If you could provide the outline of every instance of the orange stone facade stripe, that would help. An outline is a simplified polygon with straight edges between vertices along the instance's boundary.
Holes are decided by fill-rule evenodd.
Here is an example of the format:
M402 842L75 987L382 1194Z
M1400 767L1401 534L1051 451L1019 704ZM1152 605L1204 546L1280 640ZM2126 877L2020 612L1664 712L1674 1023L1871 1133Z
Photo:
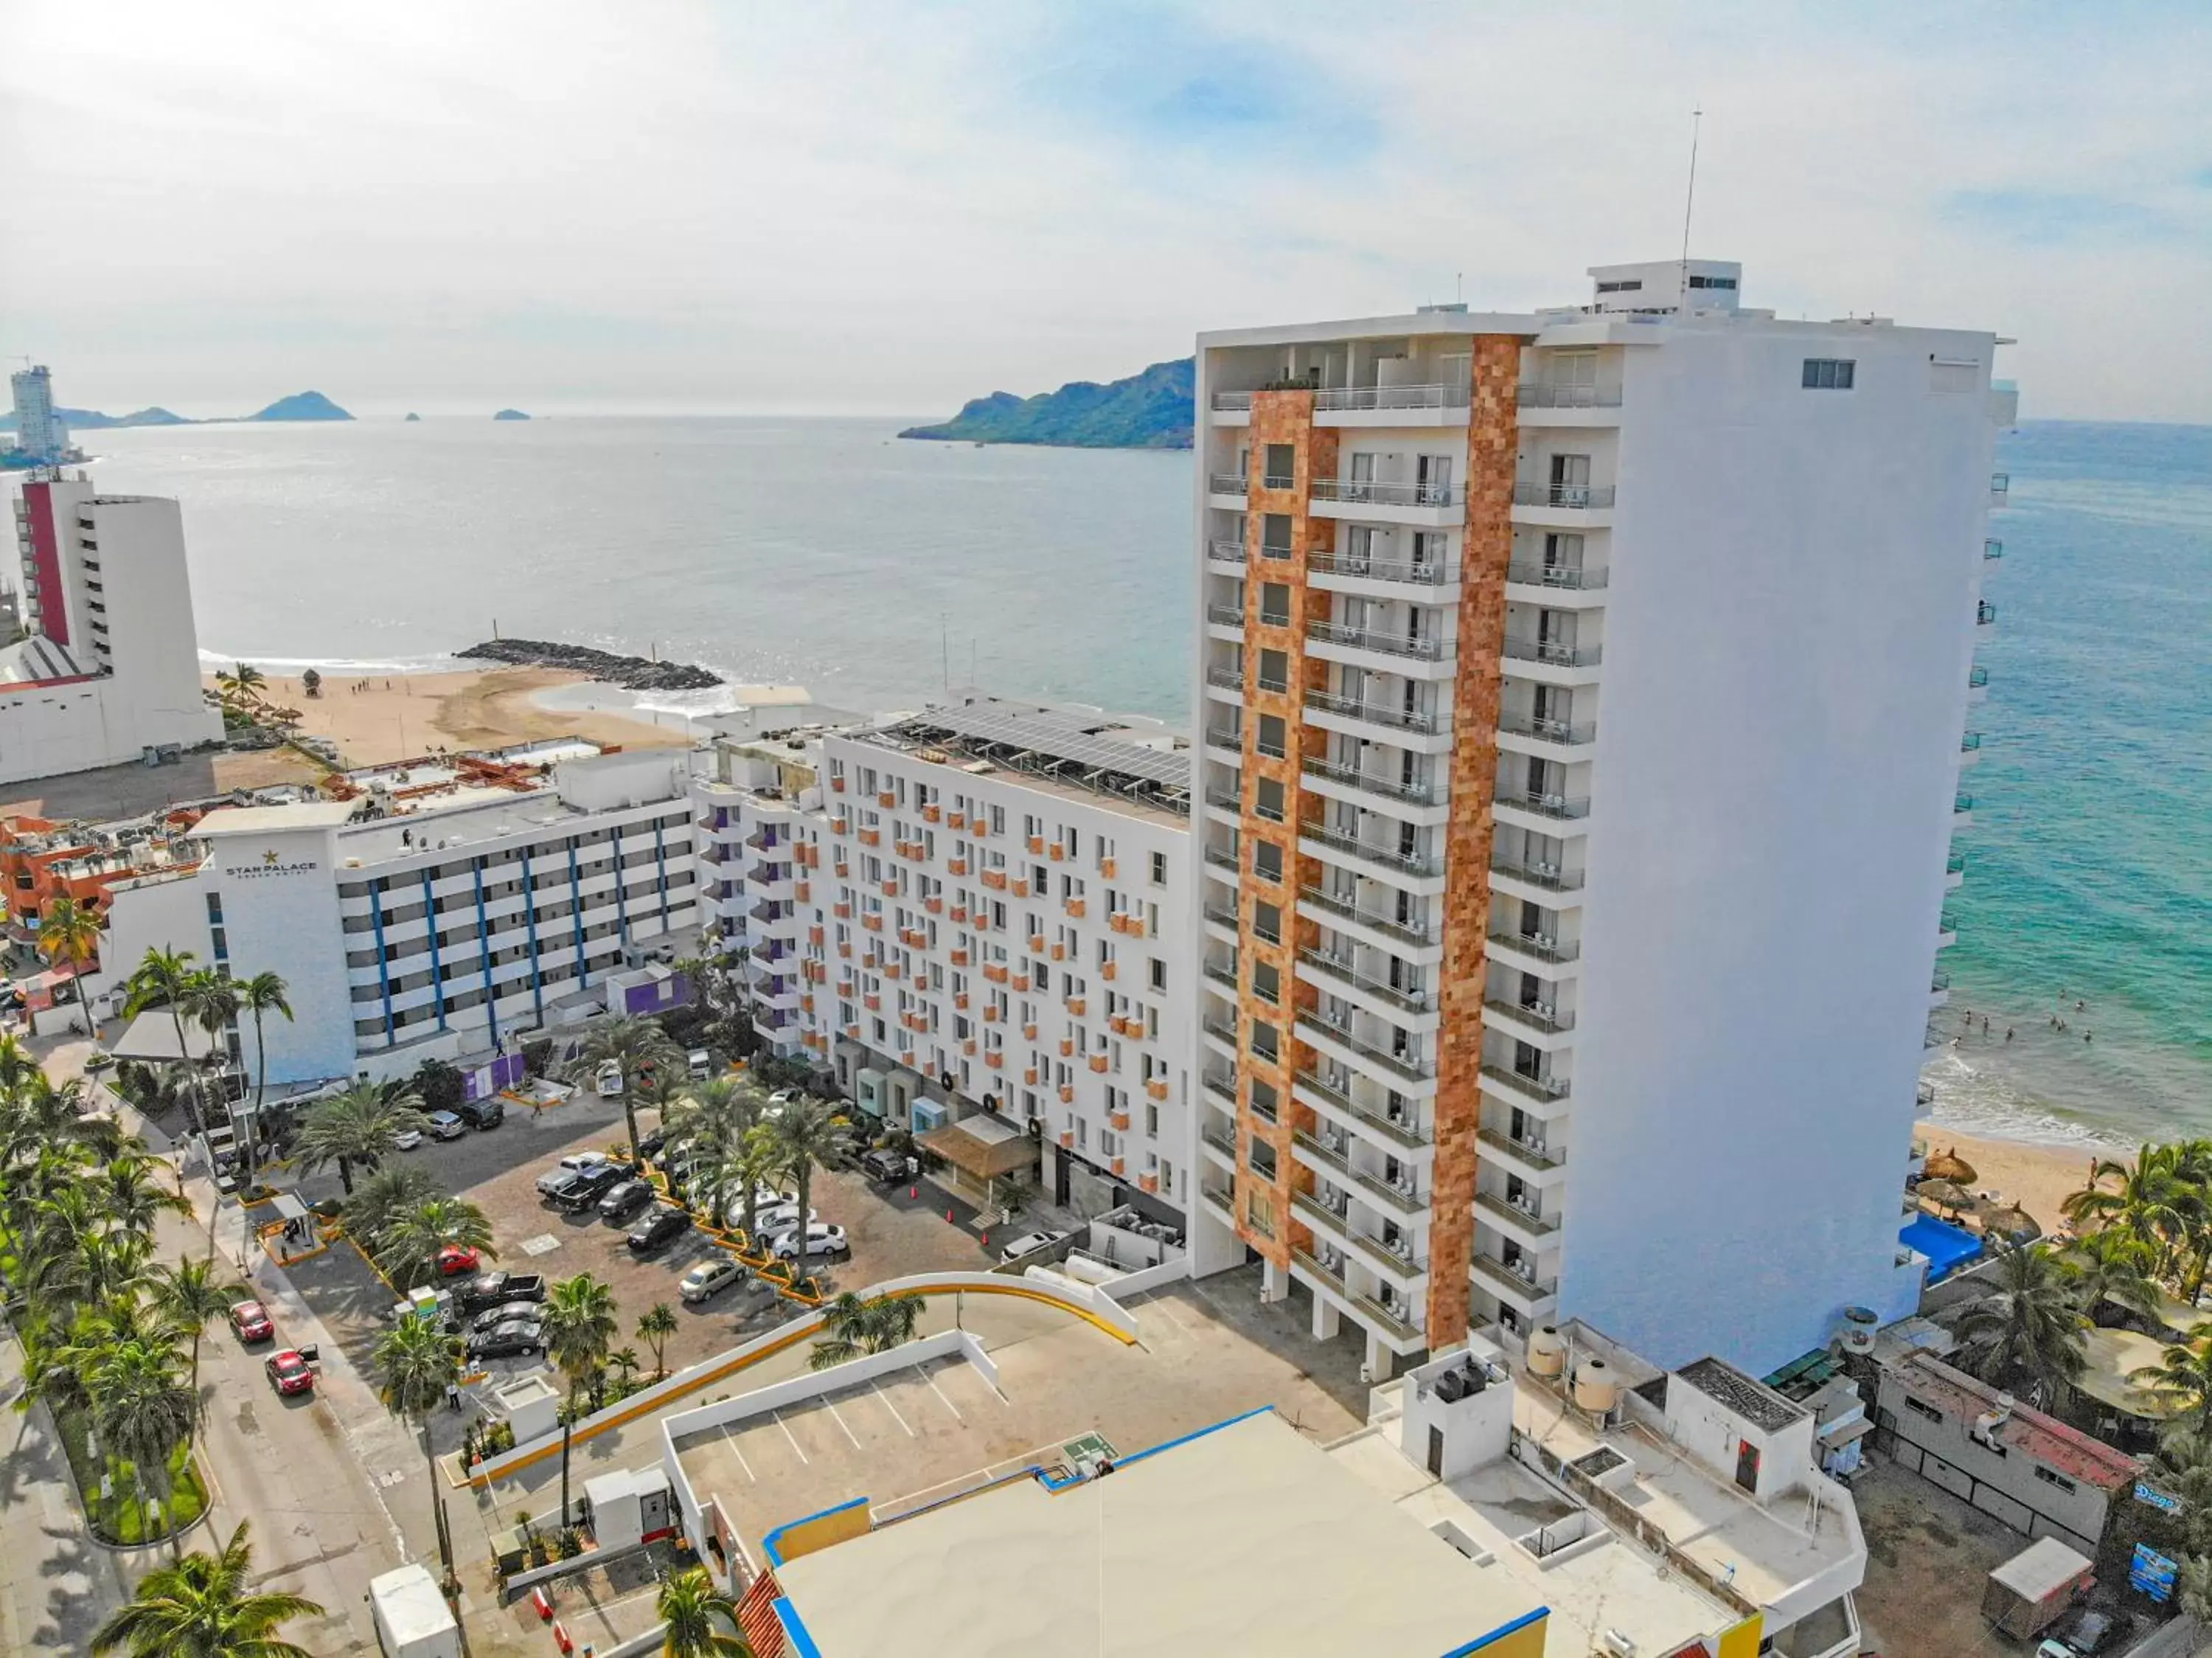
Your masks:
M1490 887L1507 569L1512 552L1511 505L1516 450L1520 338L1484 334L1474 339L1460 602L1456 622L1449 814L1445 834L1445 876L1434 1157L1428 1248L1431 1266L1425 1333L1431 1351L1464 1341L1471 1321L1467 1268L1474 1253L1473 1201L1476 1179Z

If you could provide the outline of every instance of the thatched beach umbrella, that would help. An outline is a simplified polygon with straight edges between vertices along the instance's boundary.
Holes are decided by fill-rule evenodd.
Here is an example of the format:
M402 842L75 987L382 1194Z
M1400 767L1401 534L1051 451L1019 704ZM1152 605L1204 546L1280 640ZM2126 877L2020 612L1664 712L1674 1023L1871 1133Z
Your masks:
M1972 1192L1948 1178L1923 1179L1916 1189L1916 1195L1923 1200L1930 1201L1943 1208L1955 1210L1973 1202Z
M2017 1204L2008 1204L1981 1214L1978 1217L1982 1230L1987 1234L2002 1236L2018 1241L2033 1239L2042 1235L2042 1229L2039 1222Z
M1961 1186L1969 1186L1979 1177L1975 1168L1952 1149L1940 1151L1927 1160L1923 1173L1931 1179L1955 1182Z

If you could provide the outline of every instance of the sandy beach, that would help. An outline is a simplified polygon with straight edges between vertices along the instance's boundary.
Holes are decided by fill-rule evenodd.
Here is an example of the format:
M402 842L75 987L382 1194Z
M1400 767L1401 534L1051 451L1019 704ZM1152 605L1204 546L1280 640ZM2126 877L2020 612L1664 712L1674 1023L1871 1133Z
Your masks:
M1977 1171L1972 1191L1996 1192L2024 1208L2050 1234L2066 1224L2060 1209L2065 1198L2085 1186L2093 1160L2099 1155L2126 1155L2115 1150L2106 1154L2086 1145L2046 1146L1953 1133L1937 1125L1928 1125L1920 1136L1931 1151L1954 1149Z
M489 748L572 734L604 745L685 747L693 740L679 719L665 724L604 710L542 708L535 699L541 692L587 683L583 675L563 670L516 667L376 676L357 680L326 675L319 698L307 698L297 677L270 675L263 694L272 705L299 710L302 731L331 740L351 765L377 764L416 757L438 747L462 750Z

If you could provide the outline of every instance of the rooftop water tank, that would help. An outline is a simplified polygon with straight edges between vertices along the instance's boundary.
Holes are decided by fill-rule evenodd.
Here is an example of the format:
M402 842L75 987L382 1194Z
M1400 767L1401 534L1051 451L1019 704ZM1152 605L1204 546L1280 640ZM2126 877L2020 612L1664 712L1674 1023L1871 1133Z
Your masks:
M1611 1411L1618 1399L1619 1387L1605 1361L1593 1357L1584 1360L1577 1369L1572 1396L1577 1406L1596 1416L1604 1416Z
M1548 1377L1559 1375L1564 1368L1564 1343L1556 1326L1547 1324L1539 1327L1531 1336L1527 1347L1527 1366L1532 1375Z

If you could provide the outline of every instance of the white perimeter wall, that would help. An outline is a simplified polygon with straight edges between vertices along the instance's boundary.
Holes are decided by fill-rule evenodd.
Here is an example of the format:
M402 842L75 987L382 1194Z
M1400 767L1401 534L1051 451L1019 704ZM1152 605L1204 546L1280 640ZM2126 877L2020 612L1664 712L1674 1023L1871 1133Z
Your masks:
M1629 353L1592 802L1579 1031L1575 1046L1562 1308L1670 1368L1711 1351L1759 1375L1825 1341L1841 1306L1909 1307L1917 1274L1893 1265L1966 698L1994 432L1986 416L1990 336L1843 326L1808 331L1771 326L1678 329L1666 345ZM1855 390L1801 391L1802 358L1855 358ZM1972 393L1931 391L1930 353L1979 362Z

